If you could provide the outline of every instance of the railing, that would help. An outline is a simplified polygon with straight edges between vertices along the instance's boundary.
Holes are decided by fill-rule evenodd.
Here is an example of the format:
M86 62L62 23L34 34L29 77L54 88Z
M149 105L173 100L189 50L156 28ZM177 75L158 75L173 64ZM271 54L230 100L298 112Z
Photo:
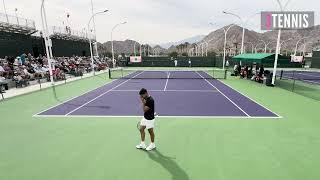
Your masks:
M2 13L0 13L0 23L4 24L20 26L20 27L24 27L32 29L36 29L35 24L36 23L32 20L27 19L19 17L6 14Z
M95 39L95 36L92 34L86 32L85 30L81 31L73 30L67 26L66 27L62 27L54 26L52 28L52 34L59 34L72 37L71 36L80 38L84 39L88 39L89 38L93 40Z

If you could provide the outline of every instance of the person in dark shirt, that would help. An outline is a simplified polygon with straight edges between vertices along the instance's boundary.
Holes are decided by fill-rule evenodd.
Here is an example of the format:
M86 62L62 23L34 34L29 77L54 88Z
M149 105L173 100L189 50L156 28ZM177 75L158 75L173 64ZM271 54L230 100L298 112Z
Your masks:
M143 119L140 122L140 127L141 143L135 147L138 149L145 149L148 151L155 149L156 147L154 142L155 136L153 129L154 129L155 117L155 113L154 109L155 105L154 104L154 100L148 93L146 89L142 88L139 93L142 104L144 115ZM151 144L147 147L146 146L144 140L145 142L145 129L147 129L150 135L151 140Z

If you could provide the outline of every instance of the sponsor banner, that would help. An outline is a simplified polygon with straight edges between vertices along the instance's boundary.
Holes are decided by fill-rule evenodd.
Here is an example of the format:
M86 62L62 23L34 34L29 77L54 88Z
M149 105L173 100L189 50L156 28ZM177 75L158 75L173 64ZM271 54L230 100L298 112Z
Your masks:
M130 62L133 63L141 63L142 61L142 57L140 56L130 56Z
M296 56L292 55L291 58L291 62L302 63L304 60L304 56Z

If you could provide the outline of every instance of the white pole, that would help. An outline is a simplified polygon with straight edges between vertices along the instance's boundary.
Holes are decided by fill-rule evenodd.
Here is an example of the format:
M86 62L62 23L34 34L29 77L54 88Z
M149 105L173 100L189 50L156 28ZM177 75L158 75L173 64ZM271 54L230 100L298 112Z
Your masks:
M245 30L245 24L243 24L242 38L241 47L241 54L245 53L244 52L244 44Z
M268 42L270 43L265 44L265 52L266 54L267 50L268 45L272 42ZM272 52L270 50L269 48L269 52Z
M281 31L281 29L279 29L278 34L277 43L276 50L275 59L273 72L272 85L275 85L276 72L277 68L277 64L278 58L280 47Z
M136 43L138 42L135 42L134 45L134 56L136 56Z
M113 29L111 32L111 42L112 52L112 56L113 68L117 67L116 66L116 63L114 58L114 54L113 41Z
M94 17L99 14L105 13L109 10L103 10L105 11L98 12L92 15L91 18L90 17L87 27L88 25L88 32L89 32L87 36L88 40L89 40L90 48L91 63L91 67L93 72L93 75L95 75L94 64L93 51L92 44L90 36L90 24Z
M113 37L113 32L116 28L118 26L122 24L126 24L128 22L125 22L117 24L112 28L111 35L111 40L112 52L112 56L113 66L115 69L116 65L116 64L114 56L114 52Z
M97 42L96 36L96 29L95 20L94 16L92 20L93 24L93 29L95 36L95 42ZM91 0L91 5L92 17L94 14L93 0ZM93 47L95 47L96 55L97 56L99 56L98 50L97 46L99 45L96 43L97 44Z
M16 7L15 9L15 13L17 21L18 26L19 25L19 21L17 13L18 9Z
M46 21L46 18L44 16L45 9L44 8L44 0L42 0L41 9L40 8L41 14L41 19L43 31L43 37L45 42L45 46L47 58L48 63L49 73L51 84L52 85L54 85L53 75L52 68L50 53L49 48L51 47L48 44L49 35L45 25Z
M225 65L226 55L226 38L227 34L225 30L224 32L224 50L223 63L223 71L225 69Z
M206 45L205 54L205 56L208 56L208 49L209 43L205 41Z
M89 38L90 50L91 63L91 67L93 72L93 76L95 76L94 61L93 55L93 51L91 39L92 38L88 37Z
M252 49L251 53L253 53L254 49L254 46L252 42L247 42L247 43L251 44Z
M204 44L203 42L201 45L201 55L203 58L204 54L204 46L203 48Z
M304 38L300 38L297 42L295 47L294 56L296 55L297 50L299 42L304 39L309 38L307 37L302 37Z
M227 36L227 32L228 32L230 28L234 26L234 24L232 25L230 25L227 29L226 31L225 28L223 28L224 32L224 37L225 35L224 42L224 49L223 64L223 71L225 68L226 54L226 46Z
M272 81L272 85L275 85L276 74L277 68L278 57L280 48L281 32L281 28L280 30L279 28L277 41L276 52L274 65L273 74ZM288 4L290 0L287 0L287 1L284 7L282 7L282 5L280 1L278 0L277 1L278 5L279 3L280 9L282 12L286 7Z
M9 23L9 20L8 15L6 10L5 1L3 0L3 4L5 15L6 15L7 23Z
M279 46L280 50L279 51L281 55L281 53L282 45L287 42L291 40L292 39L294 38L290 38L286 40L284 40L284 41L280 43L280 48Z

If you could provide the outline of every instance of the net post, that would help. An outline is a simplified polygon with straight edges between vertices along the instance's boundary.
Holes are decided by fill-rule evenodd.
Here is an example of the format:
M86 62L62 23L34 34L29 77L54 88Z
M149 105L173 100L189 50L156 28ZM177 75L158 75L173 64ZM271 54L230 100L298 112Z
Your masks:
M113 79L111 77L111 69L109 67L108 72L109 79Z
M296 80L294 79L293 79L292 92L294 92L295 86L295 84Z
M292 92L294 91L295 85L295 71L293 71L293 79Z
M280 80L282 80L283 74L283 72L285 71L281 70L280 75Z
M227 79L227 70L224 70L224 79Z

